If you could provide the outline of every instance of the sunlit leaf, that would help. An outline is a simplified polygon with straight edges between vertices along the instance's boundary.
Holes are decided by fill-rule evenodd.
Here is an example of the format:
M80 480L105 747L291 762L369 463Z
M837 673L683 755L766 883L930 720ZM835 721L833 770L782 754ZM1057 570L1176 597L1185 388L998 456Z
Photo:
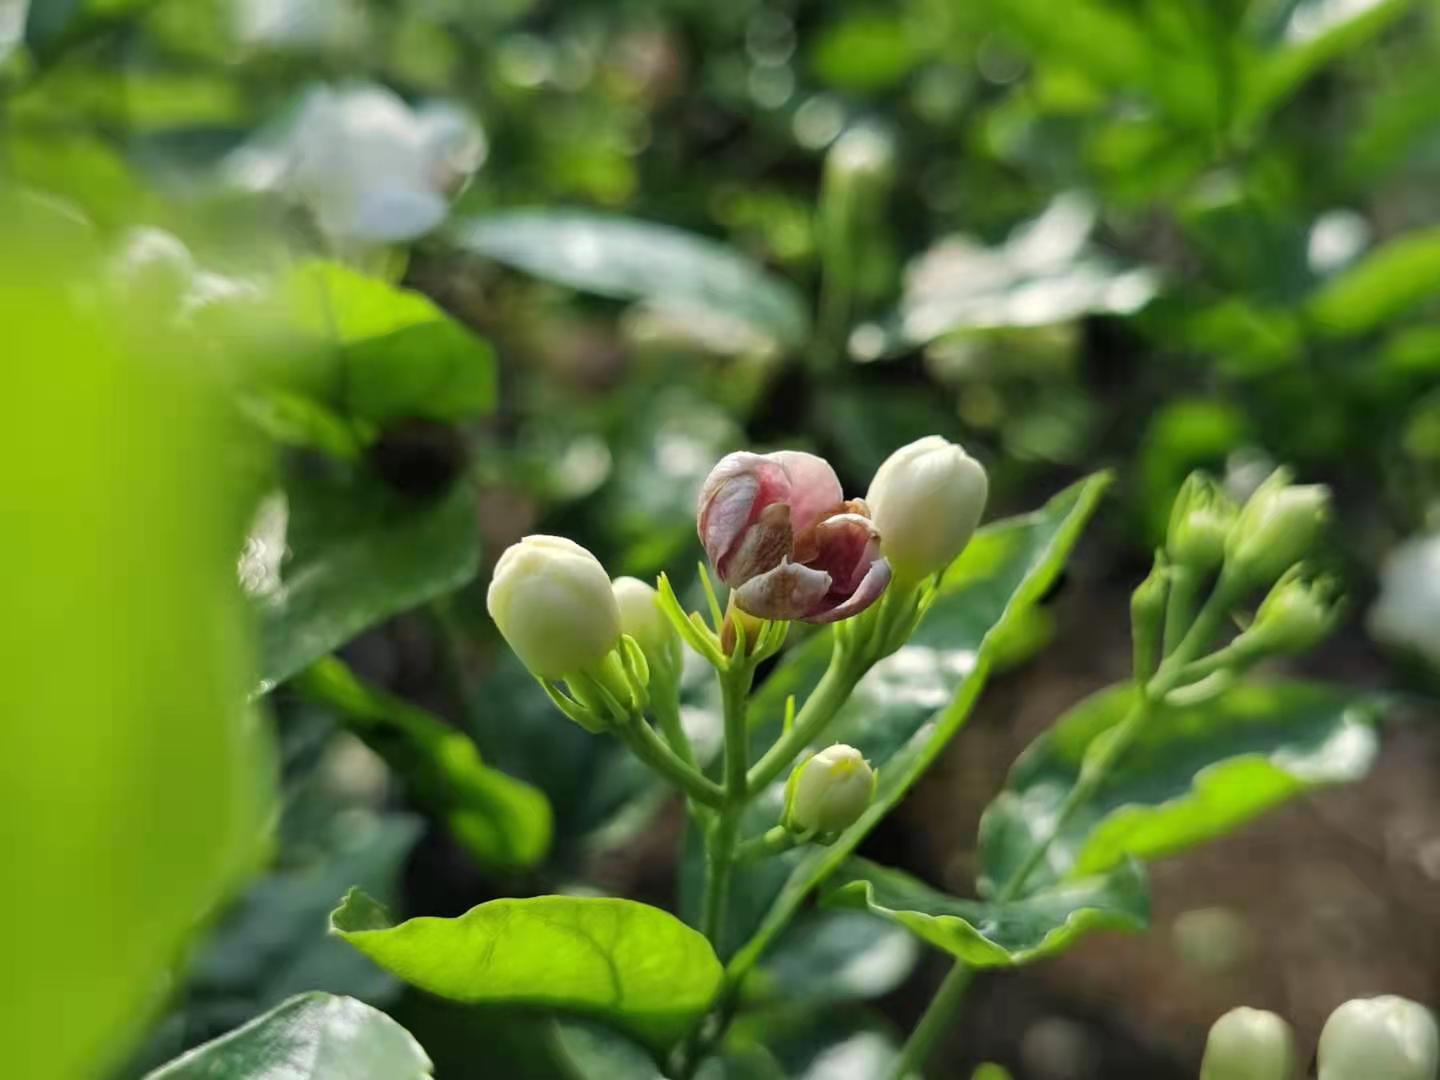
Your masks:
M444 819L458 840L483 864L507 868L527 868L543 860L549 849L552 827L550 806L542 791L485 765L469 737L422 709L360 681L340 660L323 658L295 681L297 690L339 710L342 721L411 785L416 798Z
M1057 882L1102 873L1131 857L1154 860L1235 830L1267 810L1319 786L1359 779L1372 765L1379 741L1374 726L1384 702L1378 696L1310 683L1241 684L1199 704L1160 708L1088 803L1070 820L1026 883L1025 896ZM1015 764L1005 788L988 807L980 828L981 893L992 896L1026 858L1076 781L1083 756L1094 739L1123 720L1135 702L1133 687L1116 687L1084 700L1035 741Z
M1320 329L1333 334L1358 334L1367 332L1433 298L1440 287L1440 227L1410 232L1379 246L1350 267L1332 278L1310 301L1309 312Z
M354 999L309 992L293 998L235 1031L197 1048L147 1076L146 1080L336 1080L421 1080L432 1075L432 1064L421 1046L404 1028L382 1012Z
M949 897L901 871L856 859L839 868L833 880L847 882L826 894L826 905L858 908L897 923L927 943L976 968L1024 965L1069 948L1081 935L1097 930L1141 930L1148 924L1149 896L1142 868L1133 861L1120 864L1104 874L1055 885L1006 904Z
M331 916L331 929L383 967L421 989L464 1003L530 1006L589 1015L631 1033L654 1047L666 1047L685 1035L710 1006L722 983L722 969L707 939L663 910L626 899L553 896L488 901L453 919L421 917L394 926L386 910L362 893L354 890Z
M497 213L460 222L453 230L453 238L465 249L569 287L619 299L644 300L681 313L691 310L732 319L780 344L793 347L804 343L808 330L806 311L794 287L772 276L722 244L668 226L580 211L525 210Z

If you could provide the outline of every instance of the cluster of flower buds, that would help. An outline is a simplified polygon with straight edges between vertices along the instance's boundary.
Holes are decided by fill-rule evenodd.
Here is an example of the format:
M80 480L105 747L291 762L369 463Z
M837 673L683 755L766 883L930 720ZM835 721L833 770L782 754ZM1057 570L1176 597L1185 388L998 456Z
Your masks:
M1435 1080L1440 1069L1440 1038L1432 1012L1418 1004L1395 995L1350 1000L1334 1010L1323 1028L1318 1045L1318 1080ZM1289 1024L1282 1017L1267 1011L1240 1007L1225 1014L1210 1028L1199 1080L1294 1080L1297 1066L1295 1039Z
M854 824L870 804L877 784L877 774L859 751L853 747L837 743L805 759L792 771L786 786L782 826L796 836L826 842Z
M1219 572L1219 587L1232 602L1261 587L1270 589L1251 626L1236 641L1230 655L1249 663L1268 655L1300 652L1318 643L1337 622L1341 596L1335 578L1313 572L1308 563L1330 515L1328 489L1321 485L1295 485L1287 469L1277 469L1239 508L1213 479L1201 473L1193 474L1182 487L1173 506L1163 556L1169 567L1167 576L1188 575L1191 581L1202 581Z

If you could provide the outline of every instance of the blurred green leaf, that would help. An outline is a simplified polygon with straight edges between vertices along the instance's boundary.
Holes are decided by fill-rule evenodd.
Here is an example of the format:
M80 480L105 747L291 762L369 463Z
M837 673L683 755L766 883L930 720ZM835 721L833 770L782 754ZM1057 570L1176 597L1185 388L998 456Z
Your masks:
M1368 332L1433 298L1440 287L1440 228L1419 230L1400 236L1377 247L1349 268L1334 277L1313 296L1309 304L1309 314L1321 330L1335 335L1352 335Z
M700 1080L829 1080L888 1076L898 1057L898 1037L892 1026L876 1013L854 1006L817 1009L771 1010L740 1015L725 1042L724 1069L714 1073L701 1070Z
M507 868L530 868L544 859L550 847L552 824L550 806L544 794L532 786L484 765L470 738L419 707L360 682L342 662L332 657L322 659L295 680L295 689L338 710L343 721L411 785L415 797L443 818L456 837L482 864Z
M923 57L902 10L893 11L860 9L845 12L833 23L819 30L810 49L810 63L816 77L822 82L839 89L864 93L882 91L895 86L907 77Z
M1356 780L1369 770L1379 746L1374 727L1384 703L1378 696L1313 683L1240 684L1196 705L1160 707L1090 801L1072 817L1027 882L1028 897L1058 882L1105 872L1132 858L1152 859L1172 854L1239 828L1263 812L1318 786ZM981 894L993 895L1023 862L1074 785L1084 756L1094 739L1124 720L1134 701L1134 688L1121 685L1084 700L1029 746L1012 769L1004 790L994 799L982 819L979 842Z
M452 238L464 249L572 288L624 300L643 300L679 314L705 315L732 320L776 343L793 348L804 344L810 329L801 296L790 283L772 276L723 244L671 227L602 214L561 210L515 210L462 220L452 228Z
M1292 6L1283 41L1278 48L1266 55L1256 70L1245 101L1247 121L1253 122L1280 104L1323 67L1367 42L1411 7L1411 0L1302 0Z
M350 416L379 425L401 418L422 417L438 420L456 420L487 411L494 407L497 380L494 354L489 346L423 295L359 273L339 264L313 261L300 265L285 279L282 288L289 321L299 333L336 352L339 370L332 376L339 389L331 403Z
M1136 485L1144 544L1152 548L1163 540L1174 496L1190 472L1198 468L1220 471L1229 453L1246 443L1250 426L1236 407L1220 399L1172 398L1154 413L1142 440Z
M710 1006L721 986L722 968L705 938L662 910L630 900L557 896L495 900L479 905L456 919L418 918L393 926L387 911L364 894L353 890L331 917L332 930L383 967L421 989L462 1002L532 1006L593 1016L631 1033L655 1048L668 1047L686 1034Z
M472 579L478 568L479 552L471 493L463 482L439 502L421 501L392 492L371 481L338 473L295 478L287 490L290 520L288 533L271 542L289 550L287 560L278 567L278 580L268 580L255 590L261 625L261 688L268 691L378 622L457 589ZM310 522L308 529L296 525L301 514Z
M198 1048L149 1075L145 1080L254 1080L283 1077L290 1080L419 1080L432 1076L432 1064L421 1046L406 1030L382 1012L352 998L310 992L295 997L235 1031Z
M747 1000L759 1003L771 1002L779 1004L824 1003L875 998L893 990L911 973L919 954L910 935L882 919L851 911L814 912L795 920L742 987Z
M103 1073L124 1052L153 1008L197 925L260 861L269 814L270 730L244 700L252 681L251 648L234 569L246 500L240 467L262 455L229 418L218 389L163 330L162 314L137 304L118 311L94 295L74 300L97 267L65 260L44 235L12 228L0 207L0 308L6 312L0 419L0 458L15 466L0 495L0 563L12 569L0 631L0 683L5 686L6 720L0 740L0 814L10 887L0 894L0 919L11 931L5 952L13 980L0 1021L8 1072L32 1080L65 1080Z
M552 1041L559 1063L574 1080L666 1080L647 1051L606 1026L573 1018L556 1018L552 1028Z
M1039 600L1060 572L1110 480L1099 473L1068 488L1032 514L994 523L982 529L945 576L939 596L907 646L869 672L823 735L824 744L839 741L857 747L878 770L878 790L864 816L828 847L811 847L741 868L732 887L731 944L758 934L738 963L742 972L786 926L812 890L830 876L913 785L964 724L989 674L993 636ZM831 655L828 635L820 634L790 652L756 694L751 713L754 747L763 748L775 739L786 696L793 693L801 697L816 684ZM754 802L745 819L744 834L761 833L777 821L783 798L782 780Z
M1067 950L1079 937L1096 930L1143 930L1149 923L1149 897L1143 869L1134 861L1121 863L1104 874L1041 890L1006 904L954 898L934 889L903 872L854 858L837 870L836 879L857 878L826 893L826 905L858 908L897 923L931 945L976 968L1019 966Z

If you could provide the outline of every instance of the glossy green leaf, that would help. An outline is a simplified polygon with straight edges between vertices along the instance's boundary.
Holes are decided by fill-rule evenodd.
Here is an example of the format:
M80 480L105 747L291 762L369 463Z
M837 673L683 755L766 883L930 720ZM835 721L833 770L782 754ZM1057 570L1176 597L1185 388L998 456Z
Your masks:
M172 1063L148 1075L147 1080L337 1080L419 1080L432 1076L432 1065L423 1048L402 1026L380 1011L354 999L310 992L296 996L231 1033L194 1049Z
M471 494L463 482L438 502L410 499L364 477L336 470L330 474L297 477L288 488L277 535L251 542L287 550L286 560L270 568L253 589L261 623L261 687L266 690L298 673L374 624L459 588L471 579L478 569L479 551Z
M851 1005L827 1008L790 1010L773 1009L742 1014L733 1025L724 1046L724 1057L698 1074L700 1080L835 1080L839 1078L876 1078L888 1076L898 1057L899 1035L886 1020L870 1010Z
M353 890L331 917L331 929L383 967L421 989L461 1002L532 1006L588 1015L632 1034L654 1047L667 1047L685 1035L712 1004L722 982L722 968L706 938L661 909L626 899L554 896L488 901L453 919L421 917L393 926L386 910L362 893Z
M295 681L296 690L337 709L343 722L381 756L410 784L416 798L444 819L458 840L484 864L506 868L528 868L542 861L550 848L552 825L550 806L544 794L530 785L484 765L472 740L431 713L360 681L340 660L323 658Z
M989 674L994 636L1039 601L1062 568L1109 482L1101 473L1069 487L1036 512L985 527L946 574L936 601L908 645L870 671L821 738L824 744L839 741L858 747L879 771L877 791L867 812L830 847L810 847L743 868L732 889L731 942L759 933L734 962L740 972L746 971L793 917L808 894L831 874L900 800L963 725ZM804 695L815 684L829 659L829 637L818 635L791 653L757 694L751 719L763 718L753 741L758 748L773 741L786 694ZM783 797L783 779L756 800L746 818L744 834L759 833L777 821Z
M609 1027L600 1024L574 1018L557 1018L552 1025L551 1043L559 1066L575 1080L666 1080L647 1051Z
M860 1000L878 997L896 988L911 972L919 954L911 935L884 920L854 911L827 911L808 914L796 920L747 979L742 989L748 1000L787 1004Z
M1384 702L1376 696L1317 684L1284 682L1239 685L1202 703L1158 710L1091 800L1051 844L1046 859L1027 880L1027 894L1055 882L1105 872L1132 857L1153 860L1235 830L1264 811L1321 785L1355 780L1367 773L1379 746L1375 726ZM1086 699L1035 741L1016 762L1004 789L989 806L980 825L981 893L991 895L1014 873L1076 781L1083 757L1094 739L1124 720L1134 701L1133 688L1116 687Z
M934 889L903 872L855 858L836 871L836 881L854 878L826 894L826 905L857 908L899 924L924 941L977 968L1019 966L1068 949L1080 936L1096 930L1143 930L1148 923L1149 897L1143 870L1134 860L1123 863L1104 874L1056 885L1007 904L955 898Z
M1310 300L1310 314L1321 329L1332 334L1360 334L1374 329L1432 298L1440 286L1440 227L1405 234L1376 248L1359 261L1333 278Z
M645 301L673 310L732 320L773 341L792 348L805 343L809 323L799 294L788 282L775 278L734 251L714 241L667 226L589 212L520 209L464 220L453 229L453 239L468 250L537 276L577 289L619 299Z

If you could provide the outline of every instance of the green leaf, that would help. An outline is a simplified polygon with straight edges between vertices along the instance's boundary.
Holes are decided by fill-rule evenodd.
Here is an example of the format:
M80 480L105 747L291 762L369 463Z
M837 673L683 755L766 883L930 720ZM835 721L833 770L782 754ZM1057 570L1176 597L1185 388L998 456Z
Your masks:
M279 537L264 542L289 551L288 561L277 568L278 580L268 579L257 585L255 598L261 622L261 690L273 688L376 623L459 588L473 578L478 568L479 550L471 495L463 482L438 503L406 498L363 477L340 471L294 479L290 486Z
M492 900L456 918L416 918L393 926L387 911L354 889L331 917L331 929L381 966L423 990L462 1002L532 1006L589 1015L632 1034L654 1048L664 1048L683 1038L709 1008L721 986L723 970L706 938L660 909L625 899L557 896Z
M1440 285L1440 227L1410 232L1374 249L1362 259L1330 280L1309 302L1310 314L1321 329L1334 335L1356 335L1372 330L1433 298Z
M745 868L737 874L729 923L737 935L759 934L734 961L735 973L744 973L793 917L808 894L843 862L875 826L889 813L963 725L989 674L996 637L1039 601L1060 572L1110 480L1099 473L1064 490L1035 513L996 523L982 529L943 579L940 594L908 645L869 672L822 737L823 744L839 741L858 747L879 771L877 791L867 812L830 847L810 847ZM775 721L782 715L785 695L810 690L829 661L828 635L818 635L790 654L757 694L752 715ZM761 832L777 821L783 795L783 778L754 803L745 823L745 835ZM777 733L773 723L757 729L755 744L767 746Z
M832 1080L839 1077L876 1078L890 1075L898 1057L898 1042L893 1026L868 1009L841 1006L837 1008L792 1010L770 1009L741 1015L732 1026L724 1046L724 1059L712 1059L698 1074L700 1080Z
M495 405L496 367L492 349L423 295L333 263L312 261L295 268L281 286L290 325L302 334L338 352L337 393L333 405L350 416L379 425L408 416L450 421L489 411Z
M807 914L790 926L759 967L747 979L742 991L748 1000L786 1004L862 1000L881 996L896 988L910 973L919 955L911 935L885 921L858 912L830 911Z
M419 1080L432 1076L432 1065L423 1048L404 1028L382 1012L354 999L309 992L292 998L274 1009L230 1033L197 1048L147 1076L146 1080L256 1080L273 1077L291 1080Z
M649 1053L641 1047L604 1025L573 1018L557 1018L553 1024L551 1041L560 1066L576 1080L665 1080Z
M831 906L859 908L902 925L922 940L977 968L1019 966L1065 950L1082 935L1099 929L1140 930L1148 925L1149 899L1143 868L1133 860L1119 864L1107 873L1052 887L1006 904L950 897L900 871L855 858L842 867L837 876L859 876L827 894L824 902Z
M461 221L451 235L463 248L542 278L606 297L646 301L668 309L733 320L777 343L793 348L804 344L809 331L804 305L793 285L772 276L737 253L716 242L671 227L607 215L576 211L516 210Z
M541 862L549 851L552 832L550 803L539 789L484 765L471 738L426 711L360 681L339 659L323 658L295 681L297 690L340 710L342 720L410 784L416 797L444 819L453 833L483 864L505 868L529 868Z
M1375 726L1384 702L1379 696L1308 683L1241 684L1199 704L1159 708L1090 802L1074 815L1027 882L1027 895L1054 882L1106 872L1129 858L1155 859L1231 832L1267 810L1316 787L1358 779L1369 770L1379 746ZM1005 788L988 807L980 826L981 893L990 896L1014 873L1076 781L1082 761L1093 740L1122 721L1134 703L1134 690L1127 686L1104 691L1079 704L1036 740L1015 763Z
M1263 58L1248 94L1246 118L1253 121L1274 109L1324 66L1364 44L1411 7L1411 0L1362 0L1336 4L1330 0L1303 0L1293 6L1286 33L1289 42Z

